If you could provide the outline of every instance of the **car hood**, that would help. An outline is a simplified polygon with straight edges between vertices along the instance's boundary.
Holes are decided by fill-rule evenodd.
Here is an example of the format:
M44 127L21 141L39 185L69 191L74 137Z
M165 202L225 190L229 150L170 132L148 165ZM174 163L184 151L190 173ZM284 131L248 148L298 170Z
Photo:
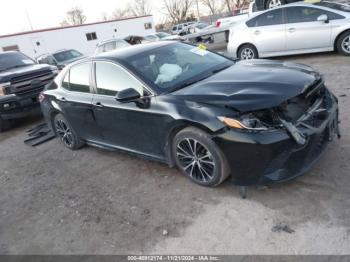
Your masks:
M277 106L283 102L304 92L311 86L321 79L321 76L310 67L305 65L267 60L251 60L249 61L241 61L226 69L206 79L174 92L173 95L178 96L187 101L192 101L202 103L224 106L228 106L242 112L269 108Z
M56 69L56 67L45 64L32 64L34 65L30 65L22 67L14 68L4 71L0 72L0 83L8 82L12 80L12 78L17 78L15 77L21 76L27 74L44 72L48 72L48 71Z

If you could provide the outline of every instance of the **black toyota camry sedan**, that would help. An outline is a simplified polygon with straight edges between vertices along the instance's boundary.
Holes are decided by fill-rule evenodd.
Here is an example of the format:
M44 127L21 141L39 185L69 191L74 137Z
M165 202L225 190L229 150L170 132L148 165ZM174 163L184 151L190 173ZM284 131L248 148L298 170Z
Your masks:
M48 123L67 148L75 150L86 144L112 149L119 149L176 166L189 178L200 185L209 186L220 185L230 174L234 184L242 186L289 180L303 173L314 164L338 130L338 109L336 97L327 89L321 76L309 67L304 65L265 60L256 60L236 62L215 53L190 45L177 42L160 41L130 47L84 59L67 66L46 89L40 96L42 109Z

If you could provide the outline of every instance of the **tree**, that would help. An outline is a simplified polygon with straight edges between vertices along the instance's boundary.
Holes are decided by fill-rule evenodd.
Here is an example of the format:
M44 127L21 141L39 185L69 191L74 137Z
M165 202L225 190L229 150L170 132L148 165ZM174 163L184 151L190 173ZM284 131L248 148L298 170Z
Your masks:
M126 8L117 8L113 11L112 16L115 20L116 19L124 18L132 16L131 13L130 9L128 7Z
M249 4L250 1L248 0L225 0L226 6L227 6L227 10L231 13L233 13L233 11L237 9L242 9L240 8L244 7Z
M180 23L186 21L187 18L190 12L190 10L193 5L193 0L163 0L165 12L171 19L174 23Z
M214 15L214 16L220 13L223 9L223 2L220 0L201 0L201 3L210 10L210 15Z
M108 21L109 20L108 16L106 12L102 12L101 16L101 20L104 21Z
M143 16L151 14L152 9L151 5L150 5L148 0L134 0L134 2L133 3L129 5L129 9L134 16Z
M150 4L149 5L149 0L134 0L133 2L128 5L124 8L117 8L113 11L112 15L115 19L128 17L135 16L143 16L151 14L152 10L152 8Z
M81 8L77 7L72 7L66 14L66 18L62 21L61 25L79 25L83 24L86 20L86 16L83 14L83 10Z

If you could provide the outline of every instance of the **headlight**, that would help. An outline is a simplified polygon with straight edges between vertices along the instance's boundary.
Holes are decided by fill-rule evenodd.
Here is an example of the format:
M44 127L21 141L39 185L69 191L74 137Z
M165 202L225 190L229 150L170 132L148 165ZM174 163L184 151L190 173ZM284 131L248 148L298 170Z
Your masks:
M59 73L59 69L57 68L51 70L53 74L57 75Z
M7 83L0 83L0 96L4 96L5 94L5 88L9 87L11 84L10 82L5 82Z
M232 118L220 116L217 118L221 121L227 126L231 128L246 130L260 131L264 130L268 130L268 127L265 125L257 118L252 114L247 114L243 115L240 115L242 116L236 118Z

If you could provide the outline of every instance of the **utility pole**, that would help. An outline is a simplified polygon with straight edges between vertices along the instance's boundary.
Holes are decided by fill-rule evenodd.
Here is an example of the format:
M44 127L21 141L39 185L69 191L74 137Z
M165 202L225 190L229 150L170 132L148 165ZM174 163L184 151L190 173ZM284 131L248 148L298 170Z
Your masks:
M31 30L33 31L33 28L29 14L27 9L25 9L26 14L29 25Z
M196 0L197 14L197 19L199 23L200 21L200 17L199 8L199 4L198 0Z

